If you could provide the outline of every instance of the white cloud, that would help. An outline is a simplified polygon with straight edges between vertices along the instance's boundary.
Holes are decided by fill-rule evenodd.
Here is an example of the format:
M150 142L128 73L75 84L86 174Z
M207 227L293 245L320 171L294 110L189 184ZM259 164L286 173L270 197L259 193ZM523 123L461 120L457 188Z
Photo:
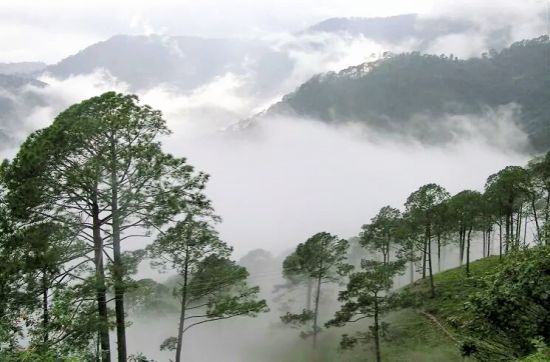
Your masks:
M49 62L54 62L90 44L117 34L138 34L163 33L175 35L196 35L208 37L258 37L275 32L290 32L297 31L330 17L361 17L386 16L407 13L420 13L428 16L443 15L474 20L487 29L505 24L514 25L515 36L524 37L540 31L544 22L539 16L544 9L545 2L535 0L519 1L469 0L459 2L426 0L414 1L397 0L370 2L351 0L307 0L301 1L275 0L205 0L201 1L181 0L161 0L153 2L138 0L79 2L67 0L46 1L38 0L4 0L0 9L0 43L3 50L0 61L43 60Z
M485 138L480 136L472 137L478 127L447 145L427 147L413 142L391 141L378 136L376 142L362 136L363 132L353 127L336 128L317 122L294 119L267 119L249 135L238 135L234 138L224 135L183 142L174 137L167 145L171 152L187 156L191 163L213 175L207 190L218 212L225 219L220 228L223 237L234 246L239 256L250 249L261 248L280 252L292 247L318 231L326 231L349 237L357 234L361 225L369 220L379 208L387 204L400 207L410 193L423 184L431 182L439 183L453 192L468 188L481 189L488 175L509 164L523 164L528 156L512 153L503 153L502 149L488 145ZM524 139L524 134L506 122L501 128L509 127L509 133L501 132L502 137ZM462 121L479 122L479 118L468 120L463 116Z

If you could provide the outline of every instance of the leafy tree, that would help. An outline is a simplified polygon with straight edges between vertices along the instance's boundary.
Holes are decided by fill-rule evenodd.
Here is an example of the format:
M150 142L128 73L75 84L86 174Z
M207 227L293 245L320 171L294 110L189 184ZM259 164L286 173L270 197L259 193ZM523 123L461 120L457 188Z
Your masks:
M530 190L530 180L529 175L525 169L519 166L508 166L497 173L490 176L487 180L485 187L485 193L489 202L492 204L500 218L504 218L505 230L505 253L510 249L515 250L519 249L519 244L521 232L521 222L522 210L525 202L527 201Z
M298 245L290 260L286 259L286 272L292 271L291 276L301 275L305 278L311 278L314 282L315 294L313 310L305 309L299 314L288 313L280 318L285 323L300 326L312 321L312 330L302 334L304 337L309 336L313 336L313 347L315 351L317 340L317 335L320 330L318 318L319 318L319 312L320 298L322 290L322 284L336 282L351 271L352 266L347 263L347 253L349 246L348 242L326 232L321 232L312 236L305 242Z
M37 355L36 360L45 360L49 355L84 356L90 352L90 341L94 336L95 318L88 317L93 304L89 302L90 294L77 283L82 264L72 262L82 254L81 244L70 238L66 230L60 224L39 222L23 224L11 215L3 197L0 203L0 252L5 261L0 272L0 316L0 360L19 360L20 356L16 353L18 341L24 338L29 346Z
M11 352L16 349L18 338L22 332L21 320L19 318L24 312L28 304L27 299L22 291L24 289L23 266L22 262L24 253L19 247L15 237L17 230L16 226L5 202L3 189L0 186L0 258L2 261L0 268L0 359L6 359Z
M311 310L314 280L305 268L308 263L302 260L303 255L300 255L296 250L290 254L283 260L282 271L283 277L286 281L287 284L283 286L278 286L278 289L284 287L288 291L289 288L301 287L301 286L305 285L306 293L306 298L304 310Z
M456 223L455 227L458 232L459 237L460 259L462 265L464 252L466 256L466 274L469 275L470 271L470 252L472 232L481 228L481 219L483 203L483 198L482 194L476 191L468 190L464 190L453 196L448 203L451 214Z
M204 197L202 193L207 176L201 173L195 174L193 168L183 159L174 157L161 151L158 137L168 133L160 112L139 104L136 96L108 92L75 105L58 115L52 125L29 136L6 172L10 203L20 214L62 223L77 232L80 239L88 243L89 251L93 253L98 314L101 322L98 326L103 360L110 361L109 320L106 295L108 284L105 257L112 260L110 268L114 289L118 355L119 361L127 361L126 351L124 297L127 272L121 248L121 241L136 235L147 235L150 227L158 227L192 203L199 209ZM113 250L111 259L108 252L109 247Z
M550 151L545 155L531 160L528 164L527 169L531 177L532 188L530 196L532 209L537 232L537 237L538 241L548 245L550 242L550 224L548 223L550 216ZM542 204L542 216L537 214L539 200Z
M392 246L395 247L398 242L398 231L401 215L400 211L389 206L384 206L375 217L371 219L371 223L362 226L362 231L360 235L360 242L362 246L376 252L380 252L383 257L383 262L386 263L390 261L391 250Z
M354 336L344 335L340 345L344 348L351 348L359 342L367 342L374 340L375 357L377 362L381 361L380 339L382 327L381 317L385 313L399 306L393 294L388 292L392 286L394 277L403 271L405 263L404 259L391 262L382 262L370 260L362 260L361 271L350 274L346 290L340 292L338 300L344 303L340 310L336 312L334 318L325 325L330 326L342 326L348 323L354 323L369 317L374 319L373 325L369 328L369 332L358 332Z
M441 270L441 250L442 246L447 245L450 237L452 233L452 227L453 219L450 211L449 202L449 198L434 207L433 227L432 227L437 246L437 250L438 272L442 271Z
M160 283L148 278L138 280L128 286L127 292L125 296L125 302L129 310L135 314L156 314L154 313L164 314L178 311L178 306L172 303L173 296L170 287L164 284Z
M432 297L435 296L435 288L433 280L432 249L432 242L434 222L436 218L436 206L442 203L449 198L449 193L442 187L436 184L431 183L421 187L407 198L405 205L409 220L412 224L412 232L421 230L422 236L419 246L422 254L422 275L424 279L426 274L426 268L429 272L430 289Z
M180 300L180 314L177 337L170 337L163 342L161 349L175 350L175 362L181 361L183 334L192 327L205 323L241 316L254 316L261 312L267 311L267 306L265 300L257 300L258 287L249 287L246 282L248 274L244 267L239 266L228 258L231 252L231 248L218 238L216 231L205 221L197 221L188 215L184 220L176 223L165 232L161 234L149 248L152 256L157 260L153 265L174 267L182 279L175 291Z

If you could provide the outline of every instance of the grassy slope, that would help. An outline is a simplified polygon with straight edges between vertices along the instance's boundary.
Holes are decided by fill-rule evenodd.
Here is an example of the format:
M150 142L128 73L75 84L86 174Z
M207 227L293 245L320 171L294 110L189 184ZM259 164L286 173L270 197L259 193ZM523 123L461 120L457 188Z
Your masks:
M499 264L499 257L490 257L470 263L470 278L466 277L464 267L460 267L436 274L434 277L436 292L436 298L429 298L429 285L423 281L419 281L412 285L405 288L421 299L422 305L422 309L433 315L446 327L452 330L454 324L452 320L465 318L464 304L470 295L478 291L483 286L478 280L482 276L494 273Z
M429 299L429 286L426 281L419 281L403 289L412 293L421 301L421 306L418 310L406 309L388 315L384 320L390 324L387 339L382 342L382 361L409 362L439 362L468 361L459 354L457 342L453 338L459 341L463 338L454 327L454 320L459 320L466 317L463 306L469 295L479 290L480 284L476 282L476 278L494 272L499 263L498 257L491 257L471 263L471 277L466 279L464 268L456 268L434 275L437 296ZM367 330L368 322L352 328L334 329L323 332L320 337L318 362L329 362L336 361L349 362L370 361L374 360L373 351L368 347L359 347L352 351L341 353L337 352L339 337L343 333L353 333L353 330ZM298 342L295 347L281 353L280 360L287 362L312 362L309 343ZM425 311L435 317L442 327L449 331L452 337L447 335L433 320L419 312Z

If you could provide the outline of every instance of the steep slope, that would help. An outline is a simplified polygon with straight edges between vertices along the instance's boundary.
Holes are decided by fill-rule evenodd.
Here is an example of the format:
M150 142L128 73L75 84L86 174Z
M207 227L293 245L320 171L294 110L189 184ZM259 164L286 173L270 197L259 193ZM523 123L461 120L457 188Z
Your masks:
M395 134L406 134L425 141L435 141L449 136L448 130L456 125L443 123L441 118L447 115L480 114L489 107L495 108L504 105L515 104L519 106L517 120L520 126L529 136L534 147L542 151L550 148L550 41L544 36L536 39L519 42L499 52L493 52L480 58L460 60L452 56L446 57L413 53L397 55L375 63L367 63L335 73L322 74L314 77L262 114L259 118L281 115L288 115L312 118L331 123L354 121L363 122L378 131Z

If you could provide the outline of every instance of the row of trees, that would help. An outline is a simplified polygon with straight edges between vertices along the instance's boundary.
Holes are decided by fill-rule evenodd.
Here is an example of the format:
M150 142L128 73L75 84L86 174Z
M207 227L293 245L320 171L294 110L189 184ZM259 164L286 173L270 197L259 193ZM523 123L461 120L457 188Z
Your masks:
M176 337L166 339L161 348L175 350L175 360L180 362L183 335L189 328L206 322L242 315L253 315L267 310L266 302L257 298L258 288L246 286L247 271L230 260L231 248L220 240L212 225L219 220L204 192L208 176L193 169L184 158L178 158L162 151L159 138L169 133L161 113L139 102L136 96L109 92L72 106L57 116L52 125L31 134L21 147L15 158L2 164L0 195L0 255L4 261L0 271L0 359L10 361L22 357L43 361L65 359L111 361L112 348L109 336L111 329L116 329L117 361L126 362L132 357L127 354L125 295L134 285L131 276L144 258L150 257L156 266L169 266L179 271L181 281L174 292L181 300L181 312ZM150 236L157 237L147 250L123 251L122 244L130 240ZM21 341L28 341L26 351L17 352ZM111 312L114 303L114 319Z
M472 250L472 240L476 237L481 241L482 257L490 256L495 248L500 256L517 251L531 243L546 245L550 243L549 223L550 189L550 152L545 156L533 159L525 168L511 165L492 175L487 179L484 192L469 190L462 191L452 196L441 186L433 183L422 186L408 197L402 211L386 205L362 229L356 241L365 251L360 255L369 255L358 263L359 271L353 272L349 242L327 233L318 233L296 248L283 262L283 273L288 287L305 289L306 300L305 307L300 313L289 312L280 318L285 323L307 329L301 336L312 336L315 350L317 335L321 329L319 321L319 304L324 284L347 282L346 289L339 293L340 310L324 326L340 326L368 318L373 318L373 324L368 332L343 336L341 347L350 347L362 341L374 341L377 362L381 360L380 347L380 334L385 325L379 320L382 314L402 304L398 295L391 292L395 277L404 272L408 263L410 270L410 283L414 282L416 270L429 285L431 297L437 293L433 277L436 263L437 271L441 270L441 248L452 246L457 252L459 264L464 265L465 277L470 276L470 265Z

